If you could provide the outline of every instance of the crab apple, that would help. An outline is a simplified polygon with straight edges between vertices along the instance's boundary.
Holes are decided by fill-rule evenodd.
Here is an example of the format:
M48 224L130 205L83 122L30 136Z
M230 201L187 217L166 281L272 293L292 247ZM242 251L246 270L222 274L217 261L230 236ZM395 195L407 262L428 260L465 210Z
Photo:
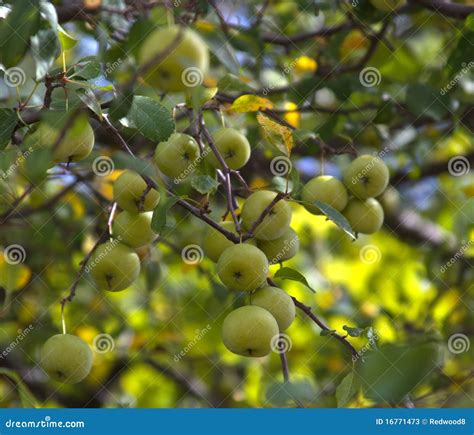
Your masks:
M344 209L343 214L346 218L354 231L366 234L371 234L376 232L383 226L384 216L383 208L377 200L373 198L369 198L365 200L359 200L354 198L354 199L349 200L347 207Z
M160 199L160 194L156 189L147 187L145 180L137 173L126 169L115 181L113 187L113 193L114 199L122 209L131 212L151 211L156 207Z
M342 182L333 176L324 175L313 178L303 186L301 197L304 202L304 206L310 213L317 214L321 214L321 212L317 206L313 205L316 200L318 200L329 205L338 211L342 211L347 204L348 198L347 190Z
M215 229L211 227L209 227L206 232L203 242L203 248L205 253L212 261L217 262L220 256L225 249L233 245L234 243L225 237L222 233ZM224 229L233 233L237 235L238 234L235 227L235 223L232 221L225 221L220 223L220 224ZM255 246L256 244L255 239L250 239L245 242Z
M154 160L161 172L171 178L174 178L176 183L184 179L194 171L199 157L199 146L193 137L182 133L173 133L167 141L159 143L154 154Z
M217 272L222 282L230 289L241 291L252 291L262 286L266 281L269 266L268 261L264 253L255 246L247 244L235 244L225 249L218 259L217 266Z
M179 92L202 83L204 77L207 73L209 68L209 53L207 45L197 33L188 28L182 28L178 26L171 26L166 28L160 28L150 34L143 43L138 56L139 67L145 69L144 78L145 82L166 92ZM159 61L151 65L155 59ZM160 53L165 54L160 57Z
M271 286L267 286L257 290L257 291L250 296L250 301L253 306L258 306L265 309L270 312L277 321L280 331L286 330L291 324L295 318L296 313L294 301L286 292L279 288Z
M276 239L267 241L263 240L258 241L257 244L258 248L264 252L268 259L270 264L276 264L289 259L295 256L299 250L300 242L298 235L292 228L289 228L283 235Z
M343 176L346 187L351 191L353 195L360 199L365 199L378 196L386 189L389 181L389 171L386 165L379 157L370 155L362 155L351 162L344 172Z
M377 199L380 203L386 215L394 215L400 210L401 202L400 194L396 188L392 186L388 186L381 196L380 195Z
M243 306L229 313L224 320L222 327L222 338L225 346L233 353L244 356L257 357L262 357L268 355L272 349L272 341L279 333L278 324L276 320L269 311L258 306Z
M272 206L271 212L266 215L261 223L255 229L254 234L257 239L266 240L273 240L282 236L288 229L290 225L292 213L291 207L283 199ZM272 202L277 195L275 192L262 190L252 193L246 200L243 205L241 213L242 224L245 230L250 230L254 224L259 218L264 211Z
M216 147L222 156L227 165L233 170L237 170L244 166L249 160L251 153L251 147L246 137L236 129L230 128L223 128L213 133L213 139ZM220 168L220 162L211 150L207 155L208 162L217 168Z
M67 129L63 137L61 139L62 128L55 128L45 123L40 123L38 129L26 140L32 144L33 148L50 148L52 152L52 158L55 163L66 162L76 162L84 159L91 153L95 141L94 132L88 121L82 117L77 117Z
M112 240L100 245L96 250L92 256L87 267L98 287L114 292L125 289L131 285L137 278L140 272L140 264L139 257L133 249L126 245L116 240Z
M74 335L68 334L58 334L49 338L43 345L41 349L41 365L45 372L53 379L69 384L75 384L81 381L87 377L91 371L93 359L92 351L86 343L80 338Z
M391 12L395 10L400 8L406 4L406 0L370 0L371 4L377 9L384 12Z
M115 237L122 242L134 248L141 247L150 243L156 238L156 235L151 228L151 224L153 212L138 213L134 213L126 211L122 211L114 220L113 225L113 232Z

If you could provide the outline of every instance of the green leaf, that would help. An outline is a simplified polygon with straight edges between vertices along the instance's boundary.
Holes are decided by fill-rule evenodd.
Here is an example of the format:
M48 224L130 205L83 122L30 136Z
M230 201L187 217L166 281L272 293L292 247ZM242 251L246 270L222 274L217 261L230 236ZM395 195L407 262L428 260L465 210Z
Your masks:
M92 58L82 59L74 68L74 72L70 77L80 77L85 80L89 80L98 77L102 72L101 65L94 57L90 57Z
M52 155L51 149L37 149L32 150L32 158L26 158L24 164L24 169L27 179L31 182L38 184L45 179L47 174L47 170L53 166Z
M209 46L211 52L215 55L216 59L222 63L231 73L235 74L239 74L240 68L240 64L238 61L233 48L229 43L225 34L220 30L220 29L216 29L209 32L204 32L202 35Z
M355 239L357 238L349 223L345 217L338 211L329 205L316 199L315 204L326 217L333 222L348 235Z
M90 109L95 113L102 119L103 115L101 107L94 93L91 89L87 88L80 89L76 89L76 93L81 100Z
M17 125L18 119L17 115L14 110L10 109L0 109L0 150L3 150L10 141L12 133L16 125Z
M306 286L306 287L314 293L316 293L316 292L309 284L304 276L299 272L291 268L287 267L282 267L284 268L281 268L276 272L274 276L275 278L279 278L285 280L290 280L299 282Z
M152 179L156 179L156 173L153 164L140 158L136 158L129 154L124 152L119 152L114 154L112 158L116 169L129 169Z
M40 9L41 17L47 21L48 21L50 25L52 30L56 32L58 31L58 19L56 9L52 3L51 2L42 0L40 3Z
M55 59L60 55L61 47L56 32L50 29L45 30L41 30L31 38L31 47L32 55L35 60L36 66L36 80L38 81L44 78L44 77L54 63Z
M219 185L219 183L213 178L208 175L199 175L192 178L191 183L192 187L200 193L203 194L212 193L216 191Z
M329 336L333 335L336 331L337 330L329 329L324 329L320 331L320 336Z
M425 85L417 84L412 84L407 86L406 93L406 103L409 110L416 116L429 116L436 120L440 120L442 118L448 113L449 103L449 97L446 95L442 95L439 90L430 87Z
M121 92L112 102L111 106L108 112L111 120L113 121L117 121L125 117L129 112L133 102L134 98L134 92L133 87L128 87Z
M23 408L34 408L38 406L37 402L35 398L28 388L24 383L19 374L12 370L4 367L0 367L0 374L9 377L15 383Z
M413 343L404 345L390 344L380 346L378 350L370 350L364 353L363 357L359 358L355 367L357 377L365 396L381 404L386 403L399 403L413 388L422 386L421 382L429 382L429 374L434 374L434 370L440 363L440 349L436 342L420 344Z
M171 112L160 103L151 98L142 96L135 96L132 103L130 110L127 116L130 122L130 126L135 128L144 136L151 140L157 142L166 141L175 129L175 124Z
M72 48L77 44L77 40L66 32L62 27L61 25L58 25L58 37L60 41L63 50L66 51Z
M348 375L345 376L336 389L336 394L337 406L340 408L345 407L349 402L356 394L358 389L357 379L352 370Z
M145 270L145 275L147 290L152 292L158 284L161 275L161 271L159 263L154 260L146 263L144 268Z
M217 86L220 91L225 93L233 91L246 92L251 92L256 91L252 87L244 82L237 76L233 74L229 73L224 76L218 81Z
M460 33L457 45L451 53L447 62L448 73L451 75L463 69L467 69L466 73L471 68L469 66L474 58L474 14L471 14L466 18L464 26Z
M179 198L177 197L168 197L164 202L160 201L159 205L154 209L151 225L151 227L155 233L160 234L165 226L166 226L167 216L168 211L178 202Z
M348 335L352 337L359 337L363 334L365 330L362 328L354 327L350 327L346 325L344 325L343 328L346 332L347 330Z
M304 380L297 380L299 381L285 382L275 382L268 387L266 394L267 400L276 406L280 407L292 404L308 404L314 401L316 394L312 385L312 384Z
M0 21L0 62L7 68L17 65L22 59L28 48L30 39L38 30L40 22L39 0L16 0L13 4L12 10L5 19Z

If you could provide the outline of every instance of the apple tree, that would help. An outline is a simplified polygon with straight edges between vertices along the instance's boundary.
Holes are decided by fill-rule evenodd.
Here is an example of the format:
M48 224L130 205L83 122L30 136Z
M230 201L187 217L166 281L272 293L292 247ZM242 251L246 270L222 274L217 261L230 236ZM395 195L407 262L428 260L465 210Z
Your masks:
M473 406L472 384L474 191L471 167L474 160L474 7L470 1L406 0L297 0L293 1L111 0L7 0L0 3L0 402L2 406L75 407L266 407Z

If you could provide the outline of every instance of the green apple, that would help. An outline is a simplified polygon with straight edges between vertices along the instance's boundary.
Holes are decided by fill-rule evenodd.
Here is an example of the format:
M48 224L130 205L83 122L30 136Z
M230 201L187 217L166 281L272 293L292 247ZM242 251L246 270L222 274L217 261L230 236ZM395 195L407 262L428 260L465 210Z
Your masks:
M206 234L203 241L203 248L205 253L212 261L217 262L220 256L225 249L235 244L225 237L222 233L211 227L208 227ZM233 233L237 235L238 234L236 230L235 225L233 221L225 221L220 223L220 224L224 229ZM255 239L250 239L245 242L256 246L256 242Z
M225 249L218 259L217 266L217 272L222 282L230 289L241 291L252 291L262 286L266 281L269 266L268 261L264 253L255 246L247 244L235 244Z
M257 244L258 248L264 252L268 259L270 264L276 264L289 259L295 256L299 250L300 242L298 235L292 228L289 228L283 235L276 239L272 240L260 240Z
M266 286L258 290L250 296L251 305L260 307L265 309L271 313L278 323L279 329L281 332L287 329L291 325L295 318L296 313L294 301L286 292L279 288L271 286Z
M167 141L159 143L156 149L154 157L156 163L161 172L169 177L174 179L175 185L194 172L199 161L199 146L193 137L182 133L173 133Z
M401 204L401 200L400 195L397 189L392 186L388 186L381 196L376 199L380 202L384 211L385 215L393 215L397 213L400 209Z
M113 187L113 193L114 199L122 209L131 212L138 212L154 210L158 203L160 198L160 194L155 188L147 189L147 184L143 178L137 173L126 169L115 181Z
M94 132L89 122L81 117L77 117L68 128L62 139L56 144L59 137L62 132L60 128L55 128L45 123L41 123L36 131L27 139L27 143L31 143L34 148L51 148L53 161L57 163L64 162L76 162L85 159L91 153L95 141Z
M371 4L377 9L384 12L391 12L395 10L400 8L406 4L406 0L370 0Z
M133 249L116 240L111 240L101 245L97 248L89 262L86 271L90 272L97 286L112 292L123 290L130 286L137 278L140 272L140 264L139 257Z
M382 227L384 219L384 215L383 208L377 200L373 198L369 198L365 200L359 200L354 198L349 201L347 207L344 209L343 214L346 218L355 232L370 234L377 232Z
M188 28L181 28L177 25L165 28L160 28L150 34L143 43L138 56L139 67L145 68L144 78L145 82L166 92L179 92L202 83L204 77L207 73L209 68L209 54L207 45L198 34ZM148 64L160 56L160 52L165 54L153 66Z
M279 200L272 208L269 214L264 217L263 221L259 224L254 232L255 237L262 240L273 240L282 236L289 228L291 221L292 212L291 207L283 200ZM241 214L242 224L247 231L251 229L254 224L259 218L264 211L272 202L277 194L274 192L262 190L252 193L246 200L243 205Z
M347 190L342 182L333 176L322 175L313 178L305 184L302 190L301 198L304 202L304 206L310 213L317 214L321 214L319 208L312 204L317 200L326 203L338 211L342 211L347 204L348 198Z
M87 377L91 371L93 359L92 351L87 344L80 338L74 335L68 334L58 334L49 338L44 344L41 349L41 365L45 372L53 379L69 384L75 384L81 381Z
M244 166L249 160L251 153L251 147L246 137L236 129L230 128L223 128L213 133L213 139L216 147L222 156L227 165L232 169L237 170ZM207 159L215 168L220 168L221 166L217 158L213 152L210 149L207 154Z
M139 248L152 242L156 238L157 234L152 231L151 227L151 223L154 212L135 213L124 211L116 216L113 223L113 232L115 237L122 242L134 248Z
M268 355L272 350L272 340L279 334L278 323L269 311L258 306L243 306L229 313L224 320L222 327L222 338L225 346L233 353L244 356L257 357L262 357Z
M344 172L344 183L349 190L359 199L364 199L380 195L387 187L389 180L389 171L386 165L379 157L370 155L362 155L351 162Z

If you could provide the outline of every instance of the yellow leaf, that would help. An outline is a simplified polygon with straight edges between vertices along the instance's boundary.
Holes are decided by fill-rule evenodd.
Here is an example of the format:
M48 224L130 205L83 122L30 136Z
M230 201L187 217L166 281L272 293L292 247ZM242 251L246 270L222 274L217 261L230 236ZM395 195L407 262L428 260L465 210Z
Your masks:
M300 124L301 114L301 113L295 110L298 106L295 103L291 102L286 102L283 109L287 110L287 111L283 117L286 122L287 122L295 128L298 128Z
M318 65L316 60L307 56L299 56L295 61L294 67L296 72L300 73L311 72L315 72L317 69Z
M265 98L253 95L242 95L235 100L231 106L231 110L238 112L256 112L254 111L269 109L273 108L273 105L271 101Z
M207 21L203 20L199 20L195 22L195 26L197 30L205 32L210 32L214 30L216 26L215 25L214 23Z
M474 184L470 184L465 186L461 189L467 198L471 198L474 197Z
M77 194L73 193L69 193L64 197L63 202L64 202L70 205L74 215L74 218L78 219L82 218L85 214L85 207L81 199Z
M281 151L288 156L290 157L293 146L294 141L293 136L291 129L276 122L272 120L263 114L259 113L257 116L257 120L262 127L265 134L270 143L274 145ZM274 138L275 135L279 136L279 139L282 140L283 144Z
M17 290L23 288L27 284L31 277L32 272L26 265L20 264L10 264L6 262L3 252L0 255L0 287L4 288L8 291L12 291Z

